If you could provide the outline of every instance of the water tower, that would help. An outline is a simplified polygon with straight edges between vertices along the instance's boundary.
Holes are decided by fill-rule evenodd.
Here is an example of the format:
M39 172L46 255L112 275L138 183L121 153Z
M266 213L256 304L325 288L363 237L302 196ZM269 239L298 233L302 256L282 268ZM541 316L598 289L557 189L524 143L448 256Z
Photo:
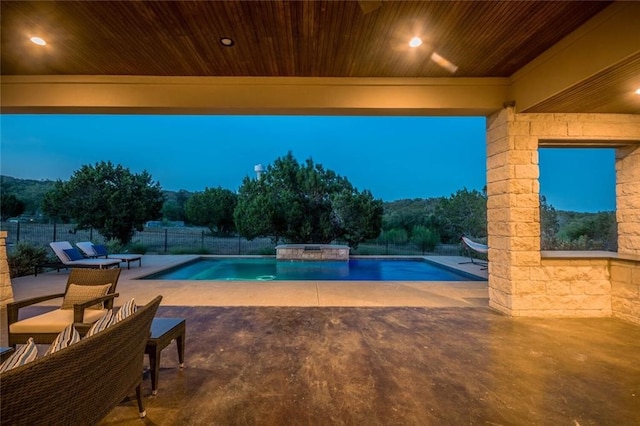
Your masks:
M256 179L259 180L261 179L261 176L265 169L262 164L258 164L254 166L254 170L256 174Z

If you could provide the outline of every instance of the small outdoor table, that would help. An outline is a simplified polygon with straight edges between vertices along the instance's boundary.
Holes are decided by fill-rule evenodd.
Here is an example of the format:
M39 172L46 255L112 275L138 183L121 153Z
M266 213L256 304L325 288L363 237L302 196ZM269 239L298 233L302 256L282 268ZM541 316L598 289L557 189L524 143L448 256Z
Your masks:
M178 356L180 364L180 368L184 368L184 353L185 323L185 319L181 318L154 318L151 327L151 335L147 341L145 349L145 354L149 355L150 371L152 386L152 394L156 396L157 392L161 351L170 344L175 338L178 351Z
M14 351L14 348L12 347L0 347L0 363L5 361Z

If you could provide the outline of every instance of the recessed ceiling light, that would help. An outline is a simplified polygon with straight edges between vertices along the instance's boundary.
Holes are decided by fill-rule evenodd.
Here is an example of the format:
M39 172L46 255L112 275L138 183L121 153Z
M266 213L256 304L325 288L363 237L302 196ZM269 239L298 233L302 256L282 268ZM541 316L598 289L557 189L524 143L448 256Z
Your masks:
M635 92L635 94L640 95L640 88L638 88Z
M232 39L227 37L224 37L220 39L220 43L224 46L226 47L230 47L234 45L235 44L233 40Z
M46 41L43 39L39 37L31 37L30 40L33 43L42 46L46 45Z
M419 46L422 45L422 40L418 37L414 37L410 40L409 45L410 47L414 47L414 48Z

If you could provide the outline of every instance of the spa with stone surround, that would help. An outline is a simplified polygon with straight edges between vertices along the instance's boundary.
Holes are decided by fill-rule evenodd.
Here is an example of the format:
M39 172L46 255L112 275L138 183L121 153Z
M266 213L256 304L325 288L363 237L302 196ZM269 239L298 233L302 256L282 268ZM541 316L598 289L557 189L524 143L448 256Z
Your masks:
M279 260L299 260L322 261L348 261L350 252L349 246L332 244L284 244L276 246L276 258Z

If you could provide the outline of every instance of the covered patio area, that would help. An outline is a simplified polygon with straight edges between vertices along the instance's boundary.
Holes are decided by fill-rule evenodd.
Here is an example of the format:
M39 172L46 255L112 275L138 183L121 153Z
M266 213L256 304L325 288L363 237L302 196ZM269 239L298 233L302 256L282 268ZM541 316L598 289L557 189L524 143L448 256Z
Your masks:
M639 383L640 371L640 328L616 318L542 320L506 317L486 307L449 308L403 307L204 307L164 306L158 311L160 316L186 318L186 367L179 369L175 343L163 350L158 394L151 397L151 383L147 374L143 390L147 412L146 424L168 425L203 424L236 425L326 424L361 425L559 424L576 425L632 425L640 423ZM140 425L134 398L121 404L104 419L103 425Z
M158 294L165 295L157 316L186 319L185 368L180 369L175 342L162 351L158 395L152 395L150 375L146 372L142 390L148 415L144 423L162 425L203 424L369 424L373 425L510 424L637 424L640 420L639 388L640 366L640 328L617 318L571 318L557 319L511 318L489 308L487 281L442 283L374 282L348 283L259 282L260 289L251 283L175 282L148 281L135 279L169 265L188 261L192 256L144 256L142 268L124 269L118 287L120 303L133 296L140 305ZM68 272L60 271L12 280L17 299L58 290L65 283ZM103 425L140 424L133 394L103 419ZM477 265L459 265L474 273L484 272ZM53 308L42 306L27 309L25 315ZM464 258L448 257L439 260L454 265Z
M252 424L455 425L463 424L640 425L640 114L639 98L640 42L637 29L640 2L543 2L465 2L250 2L139 2L61 3L41 11L27 2L3 2L2 113L163 114L432 115L487 117L488 288L430 286L422 304L411 305L405 297L417 289L402 283L340 296L352 300L350 305L334 304L234 303L205 299L197 286L166 286L159 316L187 318L186 367L179 370L173 346L164 350L158 396L150 396L150 382L145 380L146 423L162 425L205 424ZM615 148L618 253L584 256L569 252L550 256L540 250L539 147L587 147ZM411 22L421 22L429 33L439 21L439 33L425 34L440 43L414 60L392 43L404 36ZM52 50L34 52L23 34L23 19L64 31L64 23L77 23L77 34L52 37ZM4 247L0 247L0 306L21 298L21 280L9 280ZM134 402L123 402L103 420L103 424L140 424ZM133 293L144 303L157 294L153 286L129 288L123 280L121 298ZM244 296L269 299L274 293L254 288ZM432 59L442 62L456 61L455 74ZM373 295L386 303L356 303ZM295 291L312 291L319 302L319 285ZM431 143L427 135L420 135L422 143Z

